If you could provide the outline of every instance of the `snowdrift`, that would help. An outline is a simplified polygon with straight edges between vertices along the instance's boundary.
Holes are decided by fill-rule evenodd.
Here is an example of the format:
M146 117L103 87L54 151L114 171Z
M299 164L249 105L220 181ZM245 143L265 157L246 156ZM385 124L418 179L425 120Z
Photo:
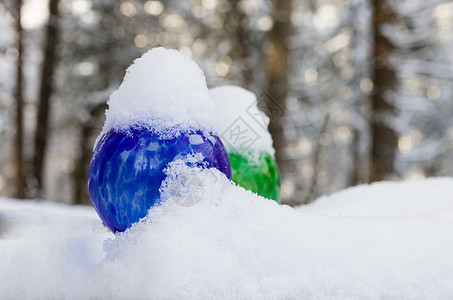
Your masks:
M122 234L115 236L104 227L92 208L6 199L0 199L0 299L145 299L333 299L444 299L453 297L453 200L451 196L452 178L441 178L404 182L386 182L352 188L319 199L311 205L294 209L260 197L232 184L220 172L209 170L198 170L193 175L198 177L203 184L198 202L187 208L172 200L172 189L162 189L163 204L150 210L147 217Z

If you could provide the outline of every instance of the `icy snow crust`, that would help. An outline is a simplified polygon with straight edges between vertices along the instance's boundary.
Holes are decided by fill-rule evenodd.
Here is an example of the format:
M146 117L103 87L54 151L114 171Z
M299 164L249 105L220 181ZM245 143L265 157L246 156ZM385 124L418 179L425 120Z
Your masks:
M229 182L220 172L213 170L202 170L175 163L168 172L170 178L189 171L203 182L204 192L198 203L190 207L182 207L171 201L172 193L170 181L162 188L163 205L151 209L147 218L138 223L125 233L115 236L104 229L92 209L80 208L74 211L72 207L1 199L0 205L0 298L9 299L303 299L448 299L453 297L453 200L451 196L452 177L399 183L381 183L353 188L320 199L311 205L294 209L257 196Z
M200 130L209 133L216 133L216 129L214 113L215 109L209 98L209 93L203 72L194 61L175 50L162 48L154 48L134 61L128 69L121 85L111 96L108 102L109 107L106 113L106 120L100 138L110 130L121 131L127 131L131 126L138 127L146 127L166 139L174 137L182 133Z
M220 136L228 152L244 155L253 161L257 162L261 152L269 153L273 157L275 153L272 138L267 129L270 121L268 116L263 112L259 110L256 96L251 92L240 87L234 86L224 86L213 88L209 90L211 98L215 105L217 119ZM237 138L238 131L241 131L241 136ZM248 140L255 142L252 143L243 143Z

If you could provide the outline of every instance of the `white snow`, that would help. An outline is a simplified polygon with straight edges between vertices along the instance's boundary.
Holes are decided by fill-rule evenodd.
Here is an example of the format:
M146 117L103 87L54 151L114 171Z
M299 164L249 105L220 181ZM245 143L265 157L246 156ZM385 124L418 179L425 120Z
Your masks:
M204 74L195 62L176 50L161 48L154 48L134 61L128 69L121 85L111 96L108 102L109 107L106 113L106 121L100 136L112 129L117 130L127 130L132 126L143 126L153 130L164 137L170 138L184 132L194 131L198 130L209 133L216 133L214 110L213 105L209 98L209 93L206 83Z
M148 217L124 233L115 236L104 229L92 209L17 200L0 199L0 298L5 299L300 299L447 299L453 297L453 200L451 193L453 178L440 178L403 182L386 182L352 188L322 198L310 205L294 209L257 196L231 183L219 171L194 169L175 162L167 171L169 179L162 189L163 204L150 210ZM183 208L172 201L171 178L188 173L197 177L203 185L203 192L195 205Z
M269 117L259 110L257 98L252 92L237 86L223 86L210 89L210 96L216 107L216 114L220 136L228 152L242 154L248 157L253 161L257 161L261 152L266 152L273 156L275 153L271 136L267 129L269 124Z

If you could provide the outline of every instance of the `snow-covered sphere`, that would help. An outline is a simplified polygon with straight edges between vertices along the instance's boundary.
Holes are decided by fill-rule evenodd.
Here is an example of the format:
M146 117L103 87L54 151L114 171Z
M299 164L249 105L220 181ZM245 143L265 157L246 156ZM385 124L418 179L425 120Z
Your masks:
M232 180L239 185L269 199L280 202L280 176L277 164L274 157L275 151L272 145L272 137L267 129L270 119L257 107L257 98L252 92L236 86L223 86L210 89L210 96L216 108L216 113L220 136L227 150L231 164L232 176Z
M200 166L205 165L217 168L231 180L231 171L228 157L220 139L213 135L206 135L200 132L190 133L185 133L170 139L163 139L148 129L144 128L133 128L128 132L112 130L102 137L97 146L91 162L89 173L89 190L93 205L106 226L113 231L123 231L141 218L146 216L148 209L152 206L159 203L161 184L166 176L163 171L169 163L190 154L199 153L203 154L203 162L200 162Z
M231 171L228 155L217 133L214 110L206 84L204 75L195 62L176 51L162 48L156 48L146 53L128 68L124 79L119 89L112 94L109 100L104 127L97 140L89 169L88 186L91 199L98 214L108 228L113 231L123 231L146 215L149 208L159 202L161 185L166 176L163 171L168 163L190 154L200 153L204 159L200 166L218 168L231 180Z

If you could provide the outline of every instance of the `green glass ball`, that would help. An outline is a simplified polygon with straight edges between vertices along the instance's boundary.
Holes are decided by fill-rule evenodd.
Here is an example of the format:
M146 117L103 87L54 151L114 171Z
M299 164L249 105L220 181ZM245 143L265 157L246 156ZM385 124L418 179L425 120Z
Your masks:
M252 161L244 156L234 153L228 153L230 161L232 173L232 180L237 184L263 197L274 200L278 203L280 203L280 176L277 164L274 158L269 154L264 152L260 154L257 162Z

